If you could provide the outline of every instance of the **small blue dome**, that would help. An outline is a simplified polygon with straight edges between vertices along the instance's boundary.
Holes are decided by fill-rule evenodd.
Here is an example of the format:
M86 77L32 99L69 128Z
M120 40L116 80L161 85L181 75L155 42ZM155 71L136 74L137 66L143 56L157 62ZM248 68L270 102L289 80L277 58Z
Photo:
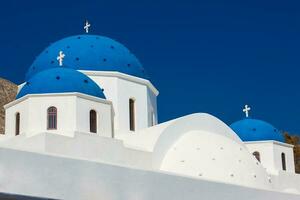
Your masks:
M254 141L273 140L281 142L284 142L284 138L280 131L270 124L264 121L255 119L247 118L242 120L241 120L234 123L230 125L230 126L236 134L240 137L242 141Z
M52 44L43 51L35 60L27 72L26 76L26 80L28 80L35 74L46 69L60 67L57 58L61 50L65 55L63 62L63 66L67 68L72 68L78 70L108 71L115 71L147 79L147 76L139 60L123 45L109 38L95 35L79 35L65 38Z
M28 94L35 94L54 93L58 93L77 92L97 97L101 98L105 98L105 97L100 87L91 79L87 76L82 73L72 69L62 68L52 68L54 69L49 69L38 73L28 80L20 91L17 95L17 99L22 97Z

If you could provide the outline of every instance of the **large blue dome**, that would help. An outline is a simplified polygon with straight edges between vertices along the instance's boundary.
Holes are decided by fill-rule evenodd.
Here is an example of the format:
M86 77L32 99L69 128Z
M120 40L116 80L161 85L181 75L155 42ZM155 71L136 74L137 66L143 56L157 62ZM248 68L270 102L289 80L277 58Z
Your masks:
M65 55L63 62L63 67L76 69L77 70L111 71L115 71L139 77L144 78L148 78L139 60L123 45L109 38L96 35L79 35L65 38L52 44L43 51L35 60L27 72L26 77L26 81L35 74L46 69L59 67L57 57L61 50Z
M62 68L53 68L51 69L45 70L36 74L30 79L26 83L17 95L17 99L22 97L28 94L35 94L56 93L77 92L97 97L101 98L105 98L101 88L91 79L87 76L82 73L72 69Z
M242 141L254 141L273 140L283 142L284 142L284 138L281 132L273 126L270 124L264 121L255 119L247 118L242 120L241 120L234 123L230 125L230 126L236 134L240 137Z

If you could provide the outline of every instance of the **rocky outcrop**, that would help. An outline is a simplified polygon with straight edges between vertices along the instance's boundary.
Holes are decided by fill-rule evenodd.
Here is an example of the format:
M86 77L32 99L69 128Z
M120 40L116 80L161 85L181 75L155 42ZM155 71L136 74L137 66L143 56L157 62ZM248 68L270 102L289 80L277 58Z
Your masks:
M18 87L17 86L17 85L7 80L0 78L0 134L4 134L5 116L5 112L3 106L8 103L14 100L16 96Z
M287 133L289 132L284 132L285 140L286 143L294 145L294 155L295 165L295 169L296 173L300 174L300 138L298 133L298 135Z

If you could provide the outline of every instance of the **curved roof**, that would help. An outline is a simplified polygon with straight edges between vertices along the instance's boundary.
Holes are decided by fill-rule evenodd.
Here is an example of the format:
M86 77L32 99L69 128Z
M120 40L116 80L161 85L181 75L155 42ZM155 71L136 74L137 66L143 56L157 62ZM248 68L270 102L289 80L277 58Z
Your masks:
M101 88L91 79L87 76L82 73L72 69L62 68L53 68L51 69L45 70L36 74L30 79L26 83L17 95L17 99L22 97L28 94L35 94L56 93L77 92L97 97L101 98L105 98Z
M52 44L43 51L35 60L28 70L26 76L26 80L30 79L35 74L46 69L60 67L57 58L61 50L65 55L63 62L64 67L80 70L105 71L115 71L138 77L147 79L148 78L144 69L138 59L123 45L116 41L106 37L95 35L76 35L78 36L73 36L62 39Z
M204 113L198 113L186 116L149 128L139 131L138 134L129 136L125 134L118 136L124 143L127 147L152 152L153 167L158 170L179 175L233 184L270 189L272 185L269 181L268 175L263 167L248 150L236 134L225 123L211 115Z
M261 120L247 118L242 120L241 120L234 123L230 125L230 126L236 134L240 137L242 141L254 141L273 140L281 142L284 142L284 138L280 131L277 129L272 125L271 124Z

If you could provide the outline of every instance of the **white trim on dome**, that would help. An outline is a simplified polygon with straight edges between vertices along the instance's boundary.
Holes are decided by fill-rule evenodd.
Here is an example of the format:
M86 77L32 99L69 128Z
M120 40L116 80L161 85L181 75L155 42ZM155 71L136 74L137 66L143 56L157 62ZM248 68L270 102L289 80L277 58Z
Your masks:
M18 99L3 106L4 108L5 109L6 109L19 103L29 98L34 97L55 96L75 96L83 98L89 100L95 101L101 103L112 105L112 102L108 100L96 97L90 95L82 94L84 93L73 92L69 92L67 93L53 93L35 94L28 94Z
M84 73L85 75L96 76L103 76L112 77L116 77L127 80L134 82L143 84L149 87L152 92L157 96L159 95L159 92L149 80L141 78L134 76L119 72L115 71L101 71L83 70L77 70L80 72Z
M265 140L261 141L253 141L243 142L246 144L250 144L265 143L271 143L276 144L281 146L293 148L295 146L290 144L289 144L273 140Z

